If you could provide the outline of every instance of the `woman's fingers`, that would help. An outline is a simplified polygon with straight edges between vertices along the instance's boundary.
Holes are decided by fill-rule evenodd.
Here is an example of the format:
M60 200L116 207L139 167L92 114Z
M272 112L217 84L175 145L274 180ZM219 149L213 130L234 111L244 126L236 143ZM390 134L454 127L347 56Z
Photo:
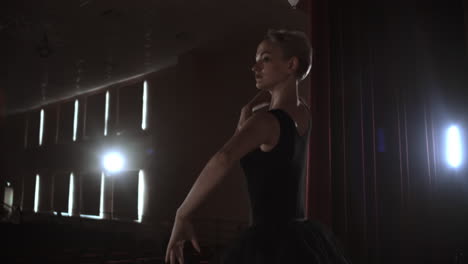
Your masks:
M184 255L183 251L184 247L184 243L188 240L190 240L195 249L200 253L200 248L197 240L194 233L192 225L189 221L182 221L182 219L178 219L175 223L173 229L166 251L165 262L172 264L180 263L184 263Z
M165 258L165 262L168 263L168 259L169 261L170 254L172 250L172 244L173 243L169 242L168 246L167 246Z
M252 108L252 112L256 112L258 110L262 108L270 105L270 103L266 102L267 103L262 103L257 105Z
M168 253L166 253L165 262L165 263L176 264L176 258L178 263L183 263L183 248L179 247L175 247L175 248L170 249Z
M183 244L179 244L181 245L175 245L175 246L171 248L166 252L165 263L176 264L176 263L183 264L184 264L184 261ZM197 240L195 238L191 240L193 247L201 254L201 250ZM170 262L167 261L169 260Z
M201 250L197 240L195 239L197 238L193 238L191 241L194 248L200 253L201 253Z
M179 264L183 264L184 263L183 258L183 247L181 246L179 247L178 248L178 252L177 257Z
M175 258L173 250L171 250L170 255L170 264L175 264Z
M245 121L249 118L251 114L251 110L250 106L247 105L242 108L240 118L238 123L237 130L240 130L242 127Z
M164 258L164 262L167 263L171 263L168 261L171 261L172 249L167 248L169 249L166 251L166 257Z

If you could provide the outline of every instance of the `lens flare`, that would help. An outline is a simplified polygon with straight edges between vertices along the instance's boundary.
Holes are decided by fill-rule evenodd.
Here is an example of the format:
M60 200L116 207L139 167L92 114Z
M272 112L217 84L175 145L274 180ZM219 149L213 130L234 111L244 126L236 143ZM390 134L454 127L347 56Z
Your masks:
M124 159L123 155L117 152L111 152L107 154L106 154L103 159L103 167L109 172L118 172L122 170L124 166Z

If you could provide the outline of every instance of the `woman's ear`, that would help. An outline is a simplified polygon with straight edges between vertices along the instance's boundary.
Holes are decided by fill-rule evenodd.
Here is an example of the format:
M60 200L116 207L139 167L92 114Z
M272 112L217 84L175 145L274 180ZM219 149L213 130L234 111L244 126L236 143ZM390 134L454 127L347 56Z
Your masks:
M288 62L288 69L293 72L296 72L298 68L298 63L299 65L298 58L295 56L294 56L290 58Z

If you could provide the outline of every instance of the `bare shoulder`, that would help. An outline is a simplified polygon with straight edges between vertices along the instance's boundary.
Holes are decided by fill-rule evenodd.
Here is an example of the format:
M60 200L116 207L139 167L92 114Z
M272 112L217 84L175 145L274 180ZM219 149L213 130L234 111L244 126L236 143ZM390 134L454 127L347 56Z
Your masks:
M273 131L277 130L279 131L280 126L279 122L275 116L270 112L265 110L266 111L258 111L249 119L248 119L246 123L247 129L251 129L260 130L263 132Z
M221 149L220 152L231 162L236 161L251 151L266 144L268 146L276 144L279 138L280 130L280 126L279 122L274 115L269 112L258 112L248 119L245 123L228 141Z

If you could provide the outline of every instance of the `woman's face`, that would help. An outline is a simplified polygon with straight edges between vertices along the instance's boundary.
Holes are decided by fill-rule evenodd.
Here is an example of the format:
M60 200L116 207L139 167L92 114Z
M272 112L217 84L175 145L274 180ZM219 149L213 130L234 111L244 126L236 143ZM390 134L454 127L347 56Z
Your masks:
M283 53L280 47L276 45L270 41L264 40L258 45L257 52L255 58L255 63L252 68L252 70L255 74L256 86L259 89L263 89L270 90L279 83L283 82L291 75L291 71L288 66L289 62L283 58Z

